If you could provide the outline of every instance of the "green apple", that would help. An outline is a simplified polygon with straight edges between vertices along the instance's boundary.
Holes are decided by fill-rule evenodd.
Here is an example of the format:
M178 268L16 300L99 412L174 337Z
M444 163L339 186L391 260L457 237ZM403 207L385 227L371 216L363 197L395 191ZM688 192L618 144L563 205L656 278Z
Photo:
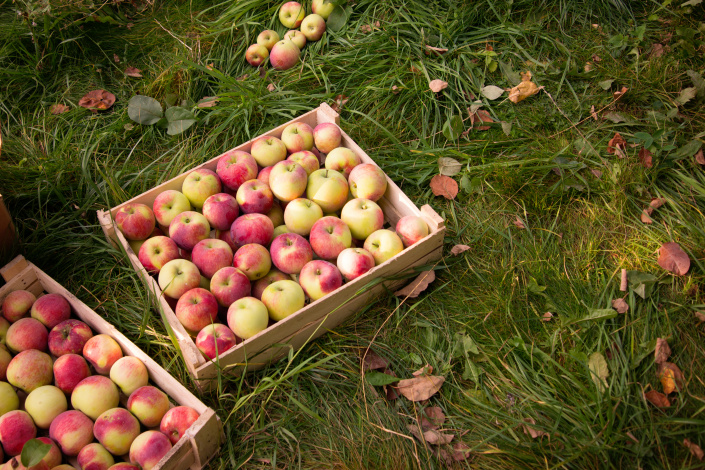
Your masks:
M341 219L350 229L353 238L360 240L365 240L369 235L383 227L384 223L384 215L382 209L374 202L367 199L356 198L346 203L341 212Z
M236 301L229 307L227 317L228 326L239 337L243 339L247 339L263 331L268 327L269 317L268 310L264 303L253 297L246 297Z
M0 382L0 416L4 415L5 413L19 409L19 399L15 390L9 383L5 382Z
M284 219L286 226L290 232L303 236L308 236L314 223L318 220L323 217L323 211L319 205L309 199L303 198L297 198L290 202L286 207L284 211Z
M38 428L48 429L54 418L68 409L68 405L65 394L57 387L50 385L46 385L33 390L27 397L25 403L25 410L29 413Z
M382 229L374 232L368 236L364 243L364 249L370 252L375 260L375 264L379 265L401 252L404 248L403 242L395 232L386 229Z
M310 174L306 191L307 198L318 204L325 213L334 213L341 209L347 201L348 191L348 184L344 175L335 170L325 169L320 169Z
M292 280L282 280L273 283L266 287L262 294L262 302L267 308L269 316L273 321L280 321L304 307L305 303L305 295L301 286Z

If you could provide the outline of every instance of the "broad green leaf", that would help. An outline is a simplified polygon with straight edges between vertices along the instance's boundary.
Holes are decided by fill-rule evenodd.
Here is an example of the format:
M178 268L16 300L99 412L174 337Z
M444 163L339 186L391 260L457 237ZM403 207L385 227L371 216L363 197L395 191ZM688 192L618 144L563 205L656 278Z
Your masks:
M31 439L25 443L22 449L20 459L21 462L24 467L29 468L38 464L47 454L50 450L52 446L43 442L38 439Z
M613 309L609 308L607 309L589 309L589 313L584 317L580 319L574 321L573 323L579 323L589 321L597 321L604 320L617 317L619 312Z
M439 169L440 174L447 176L453 176L460 172L462 168L462 164L456 160L452 158L448 157L440 157L438 161Z
M334 32L337 32L343 29L348 19L348 14L346 10L340 5L336 5L335 7L329 16L326 23L326 28Z
M456 115L449 118L443 126L442 131L445 137L449 140L457 140L463 132L464 126L463 122L461 117Z
M178 97L176 94L172 93L167 93L165 100L167 107L170 107L175 106L177 101L178 101Z
M464 371L462 375L462 380L471 380L474 382L479 382L479 377L481 373L481 369L469 359L466 358Z
M645 132L638 132L634 134L634 138L637 139L642 142L644 147L647 148L651 147L653 143L653 137L649 134Z
M131 98L128 103L128 116L134 121L140 124L147 125L152 125L158 122L162 117L162 108L160 103L153 98L142 95L136 95Z
M190 110L180 107L175 107L168 108L165 115L169 123L167 129L167 134L172 135L177 135L182 133L192 126L197 121Z
M400 379L391 375L376 371L371 371L365 374L366 381L371 385L376 386L383 386L391 384L399 381Z
M689 0L681 4L681 7L690 6L696 6L702 3L704 1L702 0Z
M692 140L671 154L669 158L675 159L677 160L685 158L689 158L693 156L700 150L702 146L702 142L698 140Z
M467 356L468 353L476 354L476 355L480 353L477 345L473 339L469 336L465 334L461 333L456 333L454 336L454 340L453 357L458 357Z
M547 286L542 286L538 284L535 278L531 277L530 276L527 286L528 290L533 293L538 294L542 293L543 292L547 289Z
M591 354L588 360L588 366L594 382L600 391L604 391L608 385L606 380L609 375L609 369L604 357L601 353L597 352L592 354Z
M642 273L638 271L628 271L627 275L628 277L629 287L638 295L643 299L645 299L649 297L658 279L654 275L647 273Z
M480 90L483 96L490 100L495 100L500 97L504 94L504 89L493 85L489 85L484 87Z
M610 79L606 80L598 82L598 85L604 90L609 90L615 80L613 79Z
M513 70L510 64L500 61L499 66L503 74L513 87L522 82L520 73Z

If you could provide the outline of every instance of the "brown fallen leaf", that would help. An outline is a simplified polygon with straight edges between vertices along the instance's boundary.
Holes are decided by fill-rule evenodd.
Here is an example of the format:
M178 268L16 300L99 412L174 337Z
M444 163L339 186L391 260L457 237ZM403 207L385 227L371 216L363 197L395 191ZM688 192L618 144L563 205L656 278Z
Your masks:
M273 83L269 83L267 86L268 91L272 92L276 90L276 86Z
M649 56L651 58L657 58L663 56L665 52L664 46L663 45L658 43L653 43L652 46Z
M440 390L445 380L445 378L441 376L425 376L409 379L405 379L398 382L396 389L403 396L412 401L422 401L428 399Z
M648 149L644 148L641 148L638 154L638 157L640 161L644 168L649 169L653 167L653 163L652 154Z
M452 434L444 434L437 430L428 430L423 433L424 440L432 445L443 445L448 444L456 437Z
M471 247L467 245L459 244L454 246L451 250L451 254L455 256L471 249Z
M542 321L547 322L551 321L554 315L552 312L545 312L542 317Z
M540 89L532 81L532 75L529 70L525 73L521 72L522 81L516 86L510 89L508 99L515 104L520 102L529 97L538 93Z
M644 209L641 214L641 221L646 224L652 224L653 221L651 217L650 217L653 212L653 208L651 207L647 207L649 208Z
M683 439L683 445L688 448L691 454L701 462L705 457L705 453L701 447L687 439Z
M445 415L440 407L435 406L425 408L423 412L425 416L421 416L421 425L423 430L425 431L433 429L434 430L439 428L445 421Z
M197 107L200 108L208 108L216 106L219 100L219 96L210 97L206 96L197 103Z
M432 91L437 93L441 91L446 88L447 88L448 84L447 82L437 79L430 81L429 86Z
M363 355L363 371L367 371L381 369L385 369L389 364L387 360L381 357L373 351L368 348Z
M124 73L127 76L135 78L142 78L141 70L134 67L127 67Z
M94 90L88 93L78 101L79 106L83 107L92 111L101 110L106 110L113 106L117 97L111 93L101 89L100 89L98 90Z
M395 85L393 85L391 89L394 94L398 94L399 92L399 88Z
M665 204L667 202L665 198L654 198L650 201L649 206L655 210L659 208Z
M50 106L49 110L52 115L58 115L67 112L70 108L66 105L59 103L58 104L54 104Z
M395 296L414 298L418 297L428 286L435 278L435 272L432 270L422 272L419 276L418 276L409 284L403 288L395 292Z
M114 62L116 63L120 63L120 59L118 55L116 54L114 54L113 57Z
M520 229L524 229L526 228L524 223L517 215L515 219L513 222L513 223L516 227Z
M621 314L625 313L629 310L629 306L628 305L623 298L620 298L612 300L612 306L617 312Z
M645 399L655 406L659 408L667 408L671 406L670 402L667 396L662 393L655 390L651 390L644 394Z
M601 62L602 59L597 55L595 54L593 54L592 57L593 62L597 62L595 63Z
M668 344L666 339L662 338L657 338L654 354L655 356L655 363L660 364L665 363L671 354L671 350Z
M523 424L522 427L525 434L530 435L533 440L539 437L547 436L548 434L544 431L539 430L535 429L527 425L530 424L535 425L536 423L532 417L527 417L529 418L524 418L524 422L529 424Z
M595 169L590 169L591 173L598 179L600 179L602 175L602 171Z
M705 157L702 149L700 149L695 155L695 160L698 164L703 165L705 165Z
M588 61L584 66L584 70L586 73L592 71L594 67L592 62Z
M678 366L669 362L664 362L659 364L658 373L665 394L667 395L675 391L680 391L683 387L684 381L684 377Z
M383 388L384 393L387 400L390 401L396 400L399 396L395 389L392 385L384 385ZM382 372L393 377L397 377L396 373L389 369L385 368Z
M466 460L470 455L470 447L465 444L461 442L456 442L453 446L453 452L452 456L453 460L457 462Z
M683 251L678 243L674 242L669 242L662 245L659 250L658 264L664 269L678 275L684 275L688 272L690 265L690 260L688 255Z
M433 371L433 367L431 365L427 364L426 365L411 374L415 377L424 376L426 376L431 375Z
M335 101L331 107L334 111L339 112L343 107L349 100L347 96L340 94L335 97Z
M625 157L626 143L625 139L618 133L615 133L614 137L608 142L608 146L607 151L610 154L617 154L621 158Z
M427 45L426 44L426 48L438 54L439 55L441 55L447 52L449 50L446 48L440 48Z
M698 311L696 312L694 312L695 317L702 323L705 322L705 313Z
M615 100L618 100L630 89L626 87L621 87L623 88L619 91L613 93L613 96Z
M442 196L450 200L454 200L458 193L458 185L456 181L452 178L444 175L440 175L436 175L431 179L430 186L434 195L438 196Z
M474 113L471 114L470 117L471 126L474 128L475 123L494 122L494 120L487 111L479 109ZM482 131L488 130L492 127L488 126L483 126L481 125L476 129Z

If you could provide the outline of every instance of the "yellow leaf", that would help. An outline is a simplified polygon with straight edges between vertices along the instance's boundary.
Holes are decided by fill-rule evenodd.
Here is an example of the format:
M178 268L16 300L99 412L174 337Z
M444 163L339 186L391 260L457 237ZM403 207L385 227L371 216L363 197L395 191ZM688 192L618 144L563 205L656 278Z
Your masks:
M532 75L530 71L525 73L521 73L522 77L522 82L510 90L509 94L508 99L515 104L520 102L529 97L538 93L539 89L536 84L531 81Z

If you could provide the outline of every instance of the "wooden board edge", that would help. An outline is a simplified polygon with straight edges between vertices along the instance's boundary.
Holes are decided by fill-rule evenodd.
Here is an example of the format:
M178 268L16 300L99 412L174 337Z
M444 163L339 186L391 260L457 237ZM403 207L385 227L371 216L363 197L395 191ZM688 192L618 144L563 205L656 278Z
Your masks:
M21 255L19 255L12 260L7 264L4 267L0 268L0 274L5 281L8 282L12 279L29 265L26 259Z
M186 437L191 443L195 459L195 464L200 468L204 467L215 455L220 446L225 440L224 430L221 422L217 415L212 409L208 409L207 412L202 414L186 433Z

